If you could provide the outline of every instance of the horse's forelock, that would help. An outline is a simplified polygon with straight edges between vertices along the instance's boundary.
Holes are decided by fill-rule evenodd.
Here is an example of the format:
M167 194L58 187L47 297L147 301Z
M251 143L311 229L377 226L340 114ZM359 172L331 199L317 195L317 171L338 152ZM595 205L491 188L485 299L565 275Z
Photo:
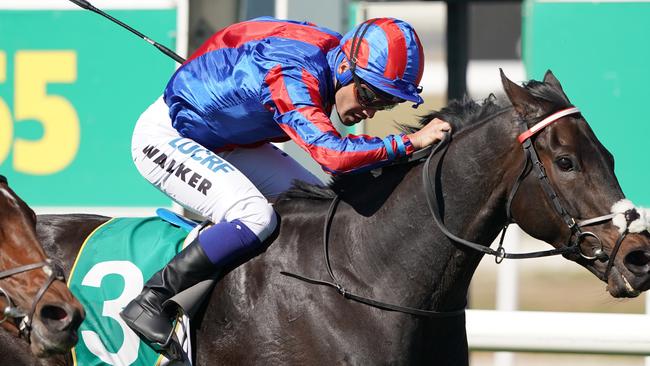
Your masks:
M572 107L573 106L563 91L550 84L534 80L524 83L524 87L536 98L541 99L550 103L553 105L553 109L556 110Z

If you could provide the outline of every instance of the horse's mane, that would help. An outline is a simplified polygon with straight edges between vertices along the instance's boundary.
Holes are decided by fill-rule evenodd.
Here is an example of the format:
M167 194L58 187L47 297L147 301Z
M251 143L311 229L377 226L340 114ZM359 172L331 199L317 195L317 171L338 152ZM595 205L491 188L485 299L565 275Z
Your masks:
M433 111L419 117L418 125L400 124L397 125L400 131L408 134L416 132L434 118L439 118L451 124L453 133L456 133L494 114L503 108L494 94L490 94L481 104L467 96L459 100L453 100L445 107L438 111Z
M333 199L336 194L332 187L337 178L333 177L331 181L327 186L312 184L299 180L294 180L292 186L289 190L282 194L279 200L288 199L302 199L329 200Z
M452 130L456 133L479 122L484 120L504 108L509 106L510 102L502 102L498 100L494 94L490 94L482 103L478 103L467 96L460 100L452 100L448 105L439 111L434 111L420 117L419 124L415 126L404 124L397 124L400 131L406 133L412 133L417 131L434 118L439 118L446 121L452 125ZM530 80L523 85L528 91L532 95L538 99L544 100L552 105L554 110L567 108L573 106L570 102L563 91L550 84L534 80Z
M402 132L408 134L419 130L430 121L435 118L439 118L450 123L454 134L487 119L510 105L510 102L502 102L493 94L491 94L480 103L466 96L459 100L453 100L445 107L438 111L433 111L419 117L418 125L397 124L398 129ZM282 199L301 199L330 200L334 198L337 193L353 187L369 187L378 177L370 172L364 173L335 176L331 179L327 186L309 184L301 181L295 181L293 187L282 195ZM563 91L548 83L531 80L522 85L535 97L550 103L558 110L572 106Z

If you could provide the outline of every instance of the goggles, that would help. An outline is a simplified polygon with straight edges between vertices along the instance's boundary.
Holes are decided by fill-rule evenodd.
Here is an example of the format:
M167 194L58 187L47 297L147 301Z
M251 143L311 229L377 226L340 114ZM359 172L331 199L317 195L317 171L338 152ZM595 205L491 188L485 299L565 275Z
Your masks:
M404 100L381 91L380 91L366 83L353 72L352 73L355 85L355 92L358 103L364 108L368 108L378 110L389 110L394 108L398 104L404 102Z

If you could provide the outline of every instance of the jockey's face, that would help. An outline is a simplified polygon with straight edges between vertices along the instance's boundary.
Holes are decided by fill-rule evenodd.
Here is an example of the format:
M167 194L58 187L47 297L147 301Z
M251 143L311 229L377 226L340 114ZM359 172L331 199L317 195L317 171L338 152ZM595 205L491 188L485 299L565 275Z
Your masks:
M365 119L373 117L377 110L375 109L361 106L357 98L356 88L355 83L352 82L347 85L340 88L335 95L335 101L336 109L343 124L347 126L351 126ZM344 60L339 67L338 73L346 71L348 67L347 63Z
M347 126L351 126L365 119L373 117L376 112L376 109L370 108L365 108L360 105L356 97L355 88L354 83L351 83L337 90L335 97L336 108L342 123Z

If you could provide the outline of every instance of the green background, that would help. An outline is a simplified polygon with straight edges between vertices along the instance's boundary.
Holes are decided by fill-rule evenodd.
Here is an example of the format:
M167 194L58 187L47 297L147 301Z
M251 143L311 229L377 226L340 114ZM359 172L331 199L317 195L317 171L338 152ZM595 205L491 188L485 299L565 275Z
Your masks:
M582 112L600 140L615 156L617 176L626 196L638 205L650 206L650 170L647 145L650 137L650 119L647 115L650 90L650 2L583 3L573 2L548 2L528 0L524 4L523 54L528 76L541 81L546 70L551 69L561 82L568 97Z
M75 50L77 55L77 81L70 84L48 84L47 95L60 95L71 102L78 114L81 132L79 149L74 161L62 171L49 175L27 175L15 171L12 165L12 153L0 164L0 172L8 177L11 185L24 200L33 206L146 206L169 205L170 201L141 177L132 162L130 154L131 133L138 116L161 94L175 67L175 62L142 40L98 15L85 10L47 11L0 10L0 51L5 52L7 60L7 78L5 83L0 83L0 96L13 112L14 84L14 56L17 51L44 50ZM176 9L162 10L112 10L110 14L139 30L158 42L175 49ZM14 137L37 140L43 135L43 128L38 121L14 121Z

